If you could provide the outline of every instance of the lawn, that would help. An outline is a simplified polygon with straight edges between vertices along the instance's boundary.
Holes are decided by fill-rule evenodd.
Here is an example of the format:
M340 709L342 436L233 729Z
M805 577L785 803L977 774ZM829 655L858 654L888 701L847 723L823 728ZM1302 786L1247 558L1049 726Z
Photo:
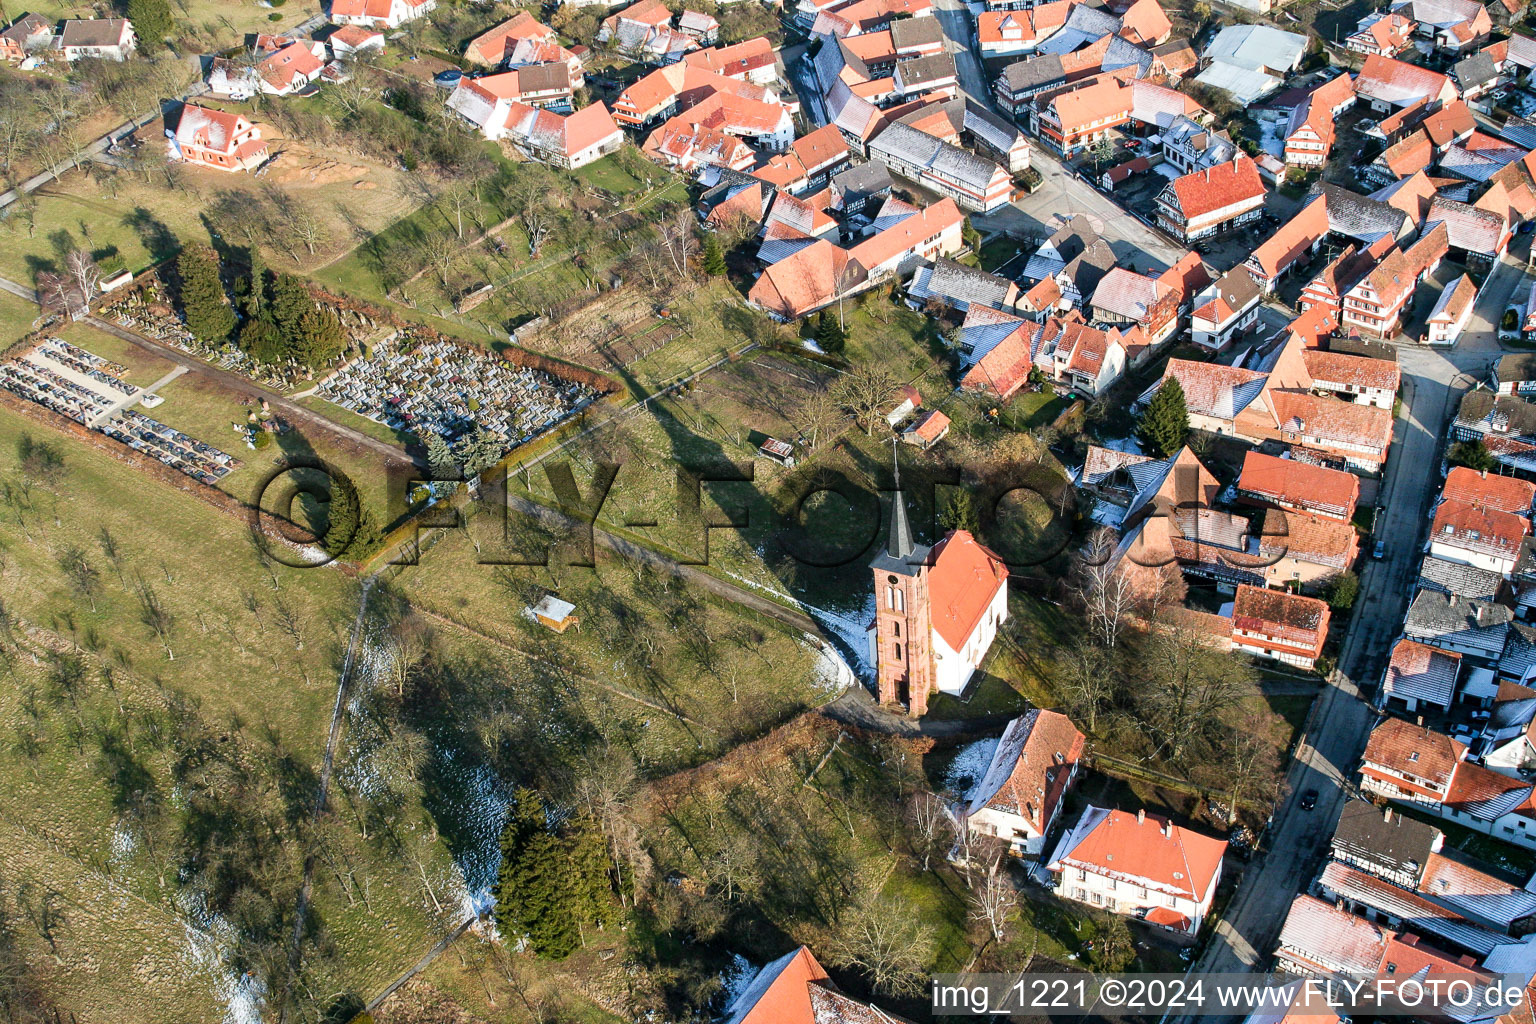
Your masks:
M1006 236L999 236L988 241L981 246L979 254L979 265L982 270L1012 278L1017 277L1022 271L1030 253L1024 247L1020 242Z
M33 329L33 324L39 313L38 307L31 302L7 292L0 291L0 349L7 347L16 340L30 333Z
M1068 399L1052 390L1041 390L1036 392L1021 391L1002 409L1001 418L1004 424L1012 429L1026 431L1051 424L1069 405Z
M245 781L268 777L278 764L302 781L318 765L335 696L336 668L357 603L356 586L339 572L291 570L257 556L247 525L96 451L0 410L0 478L12 484L20 477L12 439L26 433L56 443L65 463L58 485L34 484L30 506L0 522L9 630L31 629L32 648L77 649L85 673L69 676L47 657L5 660L12 677L0 691L0 718L6 734L26 741L0 745L0 771L9 782L0 802L8 897L24 885L58 903L57 970L50 968L50 987L84 1019L221 1020L225 1013L216 986L227 979L216 960L196 966L200 923L175 910L182 902L165 848L135 841L135 820L122 808L123 779L156 800L171 793L170 765L201 733L249 752ZM429 944L431 932L404 867L343 828L332 834L336 851L372 889L366 908L317 878L315 912L338 946L338 985L372 992ZM88 593L68 583L56 559L74 548L96 572ZM164 646L144 623L146 594L166 613ZM52 963L41 938L31 931L21 938L37 961ZM281 900L293 877L273 873L264 896ZM312 800L313 789L300 780L296 801ZM210 935L202 947L218 956L222 940ZM447 863L439 846L423 855Z

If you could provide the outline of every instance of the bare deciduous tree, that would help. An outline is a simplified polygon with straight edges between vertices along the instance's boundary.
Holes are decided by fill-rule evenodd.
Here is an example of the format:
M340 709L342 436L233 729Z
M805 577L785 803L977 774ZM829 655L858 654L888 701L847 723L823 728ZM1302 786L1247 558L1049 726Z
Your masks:
M837 381L833 393L840 403L850 411L869 436L873 436L876 426L883 421L887 407L901 381L889 370L880 364L867 363L856 367Z
M1131 610L1135 600L1135 589L1114 555L1118 542L1114 532L1105 526L1093 532L1073 569L1073 590L1084 607L1091 635L1106 648L1113 649L1118 642L1124 620Z
M881 897L876 887L866 887L859 900L843 914L828 947L829 959L834 966L855 969L863 974L876 992L889 997L914 996L922 992L928 981L927 971L931 944L931 930L913 915L901 912Z
M1019 902L1019 893L1007 870L1001 844L994 844L979 870L970 874L970 888L967 899L972 919L985 924L994 942L1004 942L1006 929Z
M914 852L922 857L922 870L928 871L933 854L942 854L955 843L961 826L946 800L935 793L924 791L913 794L907 803L906 816Z

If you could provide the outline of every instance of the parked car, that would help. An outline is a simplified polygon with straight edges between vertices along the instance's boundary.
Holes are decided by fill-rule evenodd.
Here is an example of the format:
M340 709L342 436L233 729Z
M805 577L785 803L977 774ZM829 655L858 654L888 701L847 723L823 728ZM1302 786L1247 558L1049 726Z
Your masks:
M1299 805L1302 810L1309 811L1315 808L1319 797L1319 793L1317 789L1313 788L1303 792L1299 800Z
M1380 560L1385 557L1386 547L1386 542L1382 539L1377 539L1373 548L1372 555L1373 559Z

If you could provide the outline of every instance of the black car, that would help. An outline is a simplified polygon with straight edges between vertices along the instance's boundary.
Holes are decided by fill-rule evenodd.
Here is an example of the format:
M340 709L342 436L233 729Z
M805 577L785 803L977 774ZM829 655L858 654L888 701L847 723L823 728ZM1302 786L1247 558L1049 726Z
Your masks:
M1318 800L1319 794L1316 789L1308 789L1302 793L1299 802L1299 806L1304 810L1309 811L1315 808Z

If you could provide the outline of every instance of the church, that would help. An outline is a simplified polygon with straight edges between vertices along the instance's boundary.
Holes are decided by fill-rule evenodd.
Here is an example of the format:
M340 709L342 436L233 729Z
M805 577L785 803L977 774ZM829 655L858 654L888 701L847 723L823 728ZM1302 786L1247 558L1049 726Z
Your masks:
M900 705L912 718L924 715L933 692L961 695L994 640L1000 624L1008 618L1006 564L965 530L953 530L932 547L914 544L898 480L892 500L890 531L884 551L871 562L876 596L875 618L868 631L871 658L878 667L878 698L883 705Z

